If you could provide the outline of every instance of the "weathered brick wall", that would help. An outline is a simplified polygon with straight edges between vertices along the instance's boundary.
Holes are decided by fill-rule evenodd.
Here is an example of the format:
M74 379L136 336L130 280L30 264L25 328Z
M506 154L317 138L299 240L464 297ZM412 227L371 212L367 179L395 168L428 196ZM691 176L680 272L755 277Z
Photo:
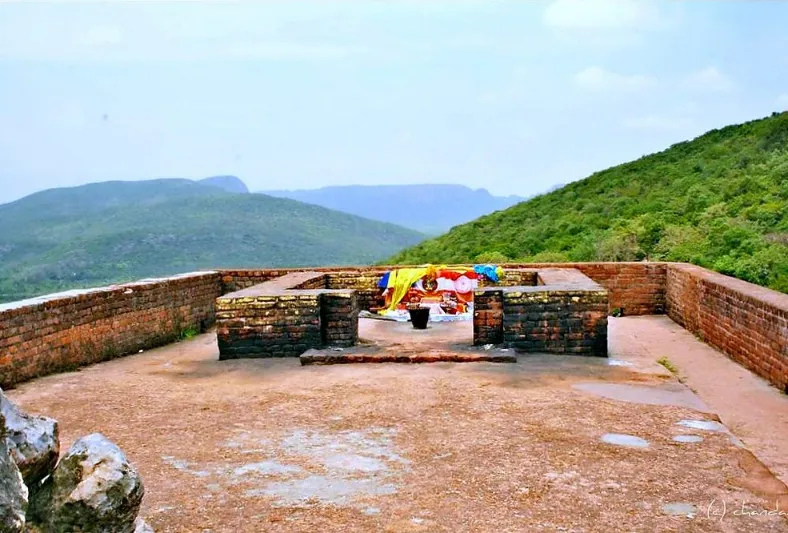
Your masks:
M574 268L578 270L608 290L610 310L619 309L627 316L654 314L661 314L665 312L665 286L667 263L635 262L614 263L514 263L503 265L506 269ZM362 273L376 281L382 273L396 267L382 266L359 266L353 267L300 268L296 269L240 269L220 271L222 275L223 294L261 283L290 272L310 270L331 273L347 272L352 273ZM328 288L362 288L341 285L339 281L331 282L333 276L329 276ZM516 280L505 279L504 285L516 285ZM360 308L370 308L364 302L359 301ZM520 276L529 276L529 274L513 274ZM530 285L534 283L527 282L519 284Z
M225 295L217 299L217 337L221 359L256 357L280 357L297 356L312 348L319 348L325 345L352 346L358 340L358 306L356 292L351 289L341 290L325 289L327 277L324 273L313 271L296 271L267 282Z
M131 353L175 340L186 329L207 327L214 319L214 303L217 296L277 278L290 272L319 271L329 275L308 282L330 289L355 288L357 306L363 309L374 305L379 293L375 285L379 276L390 267L329 267L316 269L239 269L191 274L85 291L76 291L0 306L0 386L6 387L33 377L72 368ZM576 268L609 291L609 309L620 308L626 316L667 312L672 319L782 389L788 386L788 296L690 265L661 263L568 263L564 264L510 264L506 268ZM475 339L484 344L502 342L503 298L500 288L477 297L476 308L485 319L474 325ZM346 331L337 335L354 335L351 320ZM503 285L517 283L507 275ZM322 329L319 334L322 343L325 336ZM512 274L527 277L531 274Z
M475 345L495 344L499 344L503 342L503 297L501 288L487 287L489 288L481 288L474 291L473 341Z
M608 300L605 291L557 290L532 292L518 288L503 289L503 344L529 352L536 352L583 355L607 356L607 326Z
M222 297L217 300L217 338L221 360L236 358L263 357L280 357L297 356L311 348L320 347L322 343L320 297L320 293L308 294L300 293L295 295L280 296L276 295L262 295L231 298Z
M624 262L620 263L563 263L523 264L518 266L533 268L573 268L578 270L606 289L609 297L609 310L619 309L626 316L657 314L663 314L665 310L665 295L666 263L636 262Z
M299 283L293 287L293 289L304 290L324 289L327 288L327 275L322 275L320 276L312 277L303 282Z
M5 387L39 376L71 369L169 343L178 339L186 329L202 330L213 324L215 299L220 293L219 275L214 272L204 272L102 288L56 294L0 306L0 386Z
M292 271L297 271L302 269L244 269L240 270L220 270L222 294L225 294L242 290L274 279L284 275Z
M379 290L377 284L381 277L387 270L367 267L368 268L355 268L347 271L331 272L327 273L327 288L332 289L346 289L367 290L372 289Z
M474 291L474 344L500 343L528 352L560 353L607 356L607 330L608 292L577 269L547 268L532 272L533 278L526 278L539 284L535 286L491 287L480 288Z
M332 290L321 293L321 321L322 341L324 345L347 347L355 345L358 340L358 326L359 310L356 291L350 290Z
M733 360L764 378L782 390L788 392L788 295L774 291L688 264L669 264L667 268L667 312L669 317L706 342L725 353Z
M497 284L495 283L484 283L484 285L489 286L532 286L537 284L537 271L534 269L508 268L504 268L504 272L502 277Z
M384 302L381 289L378 288L377 283L386 270L375 268L358 268L350 271L334 272L327 274L327 288L332 289L352 289L356 290L357 305L359 309L368 310L383 306Z

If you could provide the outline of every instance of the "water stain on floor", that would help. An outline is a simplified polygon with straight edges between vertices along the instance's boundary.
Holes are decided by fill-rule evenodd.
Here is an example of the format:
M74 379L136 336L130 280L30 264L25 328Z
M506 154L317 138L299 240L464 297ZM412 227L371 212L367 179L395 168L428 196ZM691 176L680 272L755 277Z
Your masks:
M622 383L584 382L572 385L574 389L601 397L624 402L652 405L660 405L684 407L705 412L709 411L708 407L691 391L683 385L674 383L666 383L654 386L647 386Z
M686 419L678 422L677 424L691 429L716 432L728 432L727 428L722 424L718 422L709 420L686 420Z
M238 428L234 436L226 441L223 446L242 455L250 454L261 460L242 464L231 460L198 465L172 456L163 456L162 461L173 468L207 480L206 489L213 494L228 486L240 486L245 489L244 495L250 498L269 497L276 506L305 506L320 504L366 508L361 502L364 498L389 495L397 492L401 475L407 468L409 461L396 452L393 439L397 432L394 428L373 427L363 430L333 432L314 429L296 429L278 439L260 432Z
M681 443L698 443L704 441L703 437L694 435L677 435L672 438L673 441Z
M671 516L679 516L694 517L698 511L697 507L691 504L682 502L674 502L663 505L661 509L664 514Z
M601 436L601 441L610 444L619 446L641 448L647 448L650 443L646 440L636 436L624 434L607 433Z

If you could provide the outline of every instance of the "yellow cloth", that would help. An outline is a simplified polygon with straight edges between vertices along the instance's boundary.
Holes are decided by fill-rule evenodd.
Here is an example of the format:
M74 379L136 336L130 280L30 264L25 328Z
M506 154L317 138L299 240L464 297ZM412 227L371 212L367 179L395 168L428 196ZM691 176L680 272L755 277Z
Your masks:
M444 265L436 266L428 264L418 267L395 269L390 272L387 285L387 289L394 289L391 298L389 306L386 310L381 310L380 313L390 310L395 310L397 306L407 293L410 287L420 279L426 276L436 277L438 271L443 270L453 271L463 273L468 271L468 268L457 267L449 268Z
M387 288L393 288L394 290L388 310L394 310L406 294L409 288L426 274L428 269L425 267L418 267L416 268L404 268L391 271Z

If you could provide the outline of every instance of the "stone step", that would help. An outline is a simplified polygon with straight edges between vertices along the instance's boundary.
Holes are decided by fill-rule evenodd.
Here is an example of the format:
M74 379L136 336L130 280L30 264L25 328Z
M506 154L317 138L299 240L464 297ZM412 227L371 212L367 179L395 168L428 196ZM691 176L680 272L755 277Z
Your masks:
M310 350L300 356L301 365L317 365L363 363L424 363L447 362L481 362L516 363L517 359L515 353L478 353L434 352L412 353L381 352L371 353L359 353L336 351Z

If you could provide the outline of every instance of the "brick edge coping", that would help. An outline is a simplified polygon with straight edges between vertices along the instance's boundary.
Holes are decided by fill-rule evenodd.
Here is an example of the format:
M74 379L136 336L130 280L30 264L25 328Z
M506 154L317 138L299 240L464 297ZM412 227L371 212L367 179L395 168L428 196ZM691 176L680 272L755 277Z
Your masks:
M735 278L695 265L687 263L666 263L667 267L690 273L706 283L721 286L727 290L735 293L741 298L753 302L767 305L788 318L788 295L766 287L761 286Z
M198 271L159 278L148 278L130 282L93 288L68 290L0 304L0 320L6 314L14 314L39 307L54 307L61 303L65 303L76 300L85 299L89 296L125 294L130 290L136 289L145 290L164 284L182 281L188 281L205 277L217 276L220 271Z

